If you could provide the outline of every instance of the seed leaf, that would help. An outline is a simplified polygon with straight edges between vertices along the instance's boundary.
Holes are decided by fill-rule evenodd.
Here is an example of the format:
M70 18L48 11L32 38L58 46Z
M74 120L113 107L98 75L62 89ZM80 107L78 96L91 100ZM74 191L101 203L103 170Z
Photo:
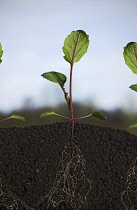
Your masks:
M135 42L131 42L127 44L125 48L124 46L124 50L123 54L125 61L126 65L131 69L133 73L137 74L137 43Z
M91 114L93 116L101 120L106 120L108 118L106 117L101 113L99 112L95 112Z
M133 84L135 85L132 85L128 88L130 88L135 91L137 92L137 84Z
M57 114L53 111L50 111L46 112L42 114L41 114L40 118L45 117L51 115L55 115Z
M2 62L1 58L3 54L2 46L0 42L0 64Z
M85 32L81 30L76 30L78 31L72 31L67 37L64 42L64 45L62 49L63 49L64 55L65 53L64 59L71 64L72 64L79 61L83 55L87 52L87 49L89 45L89 37Z
M137 124L132 124L134 125L130 125L128 129L132 129L137 127Z
M67 79L65 75L61 73L52 71L53 72L47 72L42 74L41 76L46 79L52 82L57 83L63 88L65 83Z
M19 115L16 114L12 115L6 119L15 119L23 121L25 121L25 118Z

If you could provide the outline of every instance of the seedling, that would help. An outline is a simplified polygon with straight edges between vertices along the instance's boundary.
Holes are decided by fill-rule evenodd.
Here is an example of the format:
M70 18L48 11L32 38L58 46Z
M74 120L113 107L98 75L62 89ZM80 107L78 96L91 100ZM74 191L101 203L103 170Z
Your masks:
M72 80L74 63L78 62L83 56L87 51L89 44L89 37L85 32L81 30L76 30L78 31L72 31L67 37L64 42L63 50L64 54L64 58L70 65L70 72L69 91L69 95L66 91L64 86L67 79L67 78L64 74L57 72L54 71L43 73L41 76L50 81L59 84L62 90L66 101L68 105L70 114L70 118L63 116L58 114L53 111L46 112L40 115L42 116L39 117L43 117L51 115L55 115L71 120L72 124L72 139L74 135L74 124L75 120L86 118L92 116L93 116L102 120L105 120L106 118L104 115L99 112L93 112L86 116L75 118L74 115L73 107L72 94Z
M126 65L131 69L134 74L137 74L137 43L135 42L131 42L127 44L125 48L124 46L124 50L123 54L125 61ZM129 88L133 89L132 90L137 92L137 84L134 84L129 87ZM134 125L130 125L129 128L129 129L136 128L137 126L137 124L132 124Z
M25 118L19 115L15 114L11 115L10 117L0 120L0 121L4 121L10 119L15 119L25 121ZM0 64L2 62L1 58L3 54L2 46L0 42Z
M0 121L3 121L11 119L15 119L23 121L25 121L25 118L19 115L15 114L11 115L11 116L1 120Z

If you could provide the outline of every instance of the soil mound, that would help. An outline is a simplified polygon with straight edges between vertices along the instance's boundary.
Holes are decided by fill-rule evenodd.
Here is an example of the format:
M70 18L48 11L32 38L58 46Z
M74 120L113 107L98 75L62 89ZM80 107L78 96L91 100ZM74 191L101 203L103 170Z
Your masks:
M13 209L25 210L64 209L117 210L137 210L137 136L131 134L122 130L86 124L75 123L75 137L71 139L71 123L56 123L51 125L31 126L22 128L18 127L4 128L0 128L0 163L1 167L0 174L0 205L2 210Z

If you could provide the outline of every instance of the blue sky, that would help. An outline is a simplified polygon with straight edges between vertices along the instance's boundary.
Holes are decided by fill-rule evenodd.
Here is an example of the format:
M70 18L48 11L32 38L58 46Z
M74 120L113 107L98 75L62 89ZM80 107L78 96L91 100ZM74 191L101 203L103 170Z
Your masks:
M0 41L2 44L4 52L0 69L0 111L8 112L12 110L23 108L26 99L30 99L35 107L39 107L49 105L56 105L61 102L64 102L64 98L59 86L43 79L40 75L45 72L50 71L56 71L64 73L69 78L69 64L63 58L62 48L64 40L71 31L80 29L85 31L89 35L90 43L88 51L79 62L75 64L74 68L73 83L73 100L82 103L95 104L100 108L105 110L110 109L121 108L130 109L136 111L137 103L137 94L133 91L129 89L129 85L137 83L137 75L133 74L131 70L125 65L123 57L123 47L129 42L133 41L137 42L137 0L92 0L49 0L0 0ZM65 87L68 89L68 82Z

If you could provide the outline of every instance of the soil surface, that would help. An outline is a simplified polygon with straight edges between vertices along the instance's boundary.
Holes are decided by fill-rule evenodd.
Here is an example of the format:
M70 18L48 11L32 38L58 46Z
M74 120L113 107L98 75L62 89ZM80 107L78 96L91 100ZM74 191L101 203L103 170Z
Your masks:
M86 124L75 123L75 137L71 139L71 123L56 123L51 125L33 126L21 128L20 127L0 128L0 176L1 180L0 185L0 208L3 210L30 210L59 209L108 210L137 210L137 136L131 134L122 130Z

